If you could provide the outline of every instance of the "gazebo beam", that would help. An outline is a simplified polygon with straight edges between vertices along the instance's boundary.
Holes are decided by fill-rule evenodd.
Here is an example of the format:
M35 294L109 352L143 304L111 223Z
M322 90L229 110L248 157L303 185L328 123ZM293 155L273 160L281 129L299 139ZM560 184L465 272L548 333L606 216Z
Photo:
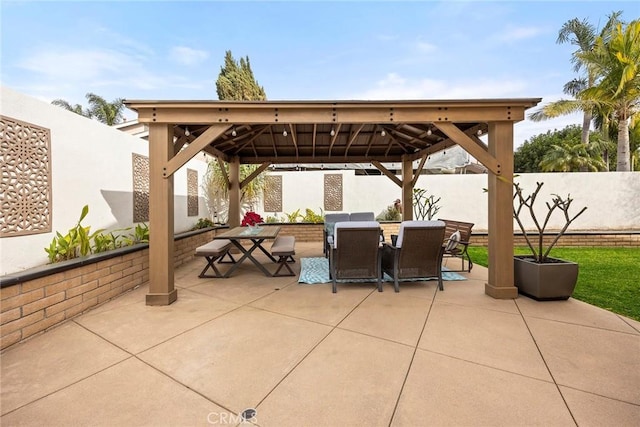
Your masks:
M172 125L160 124L151 123L149 127L149 168L150 182L149 227L151 231L150 235L149 256L149 291L146 297L146 305L168 305L177 300L177 291L174 286L174 262L173 258L174 246L174 206L173 175L166 177L165 172L166 166L174 154Z
M508 299L517 298L518 291L514 284L514 272L513 251L514 247L513 220L513 122L489 122L489 142L488 147L491 155L495 157L501 165L502 176L489 171L488 180L488 196L489 200L488 213L488 221L489 237L488 246L489 260L488 281L485 285L485 293L497 299Z

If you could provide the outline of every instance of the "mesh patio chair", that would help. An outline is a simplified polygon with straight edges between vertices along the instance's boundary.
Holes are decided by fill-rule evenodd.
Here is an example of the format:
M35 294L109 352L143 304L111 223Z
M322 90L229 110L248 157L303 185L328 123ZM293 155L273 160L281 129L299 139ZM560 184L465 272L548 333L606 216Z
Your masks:
M329 262L332 281L332 292L337 293L337 280L370 279L377 282L379 292L382 292L382 279L379 236L380 232L380 224L375 221L351 221L349 222L339 222L335 224L333 242L331 246Z
M335 225L336 222L350 221L350 217L349 213L335 213L333 214L326 214L324 218L323 237L323 252L326 258L329 256L330 244L330 237L332 237Z
M437 277L439 290L443 290L442 272L441 267L444 249L443 242L445 231L445 223L441 221L403 221L400 226L399 233L395 242L391 244L384 244L382 251L382 270L394 279L395 292L399 292L399 281L406 279L416 279Z

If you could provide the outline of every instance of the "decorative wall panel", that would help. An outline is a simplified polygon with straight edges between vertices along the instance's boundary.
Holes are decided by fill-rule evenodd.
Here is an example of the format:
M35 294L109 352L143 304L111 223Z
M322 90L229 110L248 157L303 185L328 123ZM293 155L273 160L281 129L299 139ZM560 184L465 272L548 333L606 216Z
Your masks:
M133 222L145 222L149 221L149 158L132 152L133 176Z
M51 167L50 130L36 125L0 115L0 237L8 237L51 232L52 228Z
M187 169L187 216L198 216L199 212L198 187L198 174L197 170Z
M324 211L343 211L343 189L342 174L324 174Z
M283 201L282 194L282 175L269 175L265 178L264 201L264 212L282 212Z

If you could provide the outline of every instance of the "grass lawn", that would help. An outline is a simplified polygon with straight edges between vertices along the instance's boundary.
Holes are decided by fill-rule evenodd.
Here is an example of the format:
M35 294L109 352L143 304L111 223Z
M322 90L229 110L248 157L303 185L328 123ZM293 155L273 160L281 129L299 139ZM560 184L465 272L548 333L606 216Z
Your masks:
M568 247L566 248L554 248L551 252L551 256L577 262L579 266L578 282L573 297L577 299L622 315L640 321L640 248L594 247ZM487 267L488 261L487 249L482 247L469 247L469 252L474 263ZM518 254L530 254L528 248L517 247L514 252Z

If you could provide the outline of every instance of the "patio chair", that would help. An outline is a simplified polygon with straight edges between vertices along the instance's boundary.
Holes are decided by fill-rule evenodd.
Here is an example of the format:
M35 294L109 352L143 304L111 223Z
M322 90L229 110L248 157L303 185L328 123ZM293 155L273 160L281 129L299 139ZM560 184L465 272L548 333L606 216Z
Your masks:
M331 243L330 237L333 236L334 227L336 222L350 221L350 217L349 213L335 213L333 214L326 214L324 219L323 236L323 252L326 258L328 257Z
M384 244L382 251L382 270L394 279L395 292L399 292L399 281L406 279L422 279L437 277L439 290L443 290L443 286L441 266L444 249L443 242L445 231L445 223L441 221L403 221L400 226L396 241L391 244Z
M337 293L337 280L370 279L378 283L378 291L382 292L380 245L379 239L380 231L380 224L375 221L351 221L347 222L337 222L335 226L329 261L333 293Z
M354 213L350 213L349 217L349 221L375 221L375 216L374 212L356 212Z
M473 266L473 263L468 252L468 248L472 232L473 223L452 220L444 219L438 219L445 223L445 245L444 258L461 258L461 267L459 270L449 269L450 271L457 272L470 272ZM465 269L465 259L467 262L467 269Z

